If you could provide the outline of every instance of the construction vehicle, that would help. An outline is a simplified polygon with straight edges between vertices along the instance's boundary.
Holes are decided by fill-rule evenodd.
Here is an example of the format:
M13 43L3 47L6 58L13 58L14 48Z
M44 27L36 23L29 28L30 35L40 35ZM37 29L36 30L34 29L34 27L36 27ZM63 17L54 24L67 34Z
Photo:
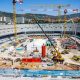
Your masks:
M80 56L74 55L71 59L76 61L80 61Z
M60 53L62 54L69 54L69 50L65 49L65 50Z

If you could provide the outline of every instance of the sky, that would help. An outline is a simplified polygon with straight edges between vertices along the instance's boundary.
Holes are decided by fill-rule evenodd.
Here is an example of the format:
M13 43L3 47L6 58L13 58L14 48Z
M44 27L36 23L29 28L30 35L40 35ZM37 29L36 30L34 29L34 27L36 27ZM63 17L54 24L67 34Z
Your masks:
M73 14L73 12L74 14L73 9L78 9L78 12L80 12L79 8L80 10L80 0L23 0L23 4L16 3L16 12L21 14L28 13L34 13L41 14L56 15L57 17L58 13L58 9L56 5L62 5L66 6L66 5L70 4L70 7L62 7L60 11L60 14L63 15L64 9L67 9L68 11L67 15L68 14ZM13 9L12 0L0 0L0 11L11 12L13 12ZM52 7L50 7L50 5L55 5ZM47 8L46 6L42 7L44 6L42 5L47 5Z

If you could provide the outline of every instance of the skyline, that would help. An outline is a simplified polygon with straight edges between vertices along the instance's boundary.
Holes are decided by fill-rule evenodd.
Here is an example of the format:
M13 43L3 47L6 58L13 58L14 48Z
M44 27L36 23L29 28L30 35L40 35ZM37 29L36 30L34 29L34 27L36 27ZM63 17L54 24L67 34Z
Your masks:
M60 4L66 6L64 5L70 4L70 7L65 7L61 9L61 12L62 16L65 8L66 10L67 8L68 12L67 14L71 14L75 13L71 10L76 9L78 9L78 14L80 12L79 8L80 10L80 3L79 5L80 0L75 1L77 0L63 0L65 1L61 0L54 0L56 1L52 0L29 0L31 1L27 0L23 0L23 4L16 3L16 12L21 14L28 13L44 14L52 15L56 15L57 17L58 13L57 9L58 11L57 7L52 7L54 8L46 7L48 8L44 7L43 8L41 7L37 8L39 7L36 8L35 6L34 8L30 6L41 4L39 5L45 5L43 4L48 5L56 5ZM13 12L12 0L1 0L0 3L0 11L9 12Z

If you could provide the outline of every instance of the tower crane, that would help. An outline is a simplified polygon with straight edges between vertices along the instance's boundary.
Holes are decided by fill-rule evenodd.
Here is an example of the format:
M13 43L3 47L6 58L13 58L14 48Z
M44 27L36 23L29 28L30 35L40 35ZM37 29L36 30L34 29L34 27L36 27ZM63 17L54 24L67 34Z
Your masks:
M63 35L65 39L67 36L66 31L67 25L66 27L67 19L66 15L68 11L67 10L66 8L64 11L64 24L65 22L64 27L64 35ZM72 11L75 13L79 12L78 11L78 9L73 9ZM73 21L72 19L72 23L75 23ZM74 30L73 29L73 31L74 31Z
M58 13L58 22L62 21L61 20L60 16L61 18L61 9L63 8L70 7L70 4L62 5L64 4L51 4L53 5L49 4L51 5L32 5L31 8L34 8L32 7L36 8L40 7L39 8L43 7L43 9L46 8L45 10L48 8L57 8L58 10L57 9Z
M64 23L65 21L66 23L67 19L66 15L68 11L67 10L66 8L64 11ZM66 29L67 27L65 23L64 28L64 33L63 34L65 35L63 35L65 39L67 37L66 33Z
M23 3L23 0L14 0L12 1L13 7L13 20L14 28L14 32L15 42L17 38L17 33L16 20L16 2L18 1L20 4Z
M60 5L55 5L53 6L58 8L59 9L55 11L58 11L58 22L62 21L61 20L60 16L61 18L61 8L70 7L70 4L64 5L58 4ZM67 13L67 9L65 9L64 13L66 14ZM65 18L66 20L66 16L65 14Z
M61 20L60 15L61 17L61 8L70 7L70 4L66 4L68 5L57 5L58 11L58 17L59 21L58 19L59 23ZM65 9L65 15L67 12L66 11L68 10Z
M17 33L16 20L16 0L13 0L12 4L13 2L13 20L14 28L14 32L15 42L17 37Z

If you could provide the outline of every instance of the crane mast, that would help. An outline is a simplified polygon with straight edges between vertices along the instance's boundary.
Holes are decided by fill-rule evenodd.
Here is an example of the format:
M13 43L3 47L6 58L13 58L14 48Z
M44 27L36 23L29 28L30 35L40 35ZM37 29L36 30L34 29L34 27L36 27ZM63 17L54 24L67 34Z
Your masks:
M60 10L62 6L60 5L56 6L58 7L58 22L62 21L61 20L61 11Z
M65 9L64 12L64 22L68 21L67 20L66 13L67 15L67 9ZM64 35L63 35L65 39L67 37L66 33L66 29L67 27L65 23L64 28Z
M13 0L12 4L13 2L13 22L14 28L14 32L15 42L17 38L17 33L16 20L16 0Z

